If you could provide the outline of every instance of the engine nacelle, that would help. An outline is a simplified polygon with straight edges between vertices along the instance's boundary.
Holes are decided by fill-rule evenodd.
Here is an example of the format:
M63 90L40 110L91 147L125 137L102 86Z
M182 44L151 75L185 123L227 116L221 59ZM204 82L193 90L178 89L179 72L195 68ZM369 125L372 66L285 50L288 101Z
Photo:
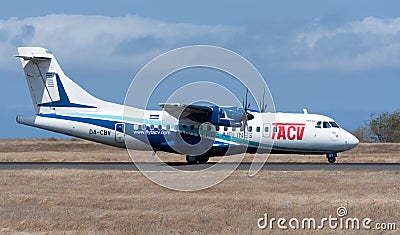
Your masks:
M209 107L213 110L211 117L211 119L209 122L215 125L220 126L237 127L241 127L242 125L242 121L247 118L246 117L244 108L230 107L224 107L213 106Z

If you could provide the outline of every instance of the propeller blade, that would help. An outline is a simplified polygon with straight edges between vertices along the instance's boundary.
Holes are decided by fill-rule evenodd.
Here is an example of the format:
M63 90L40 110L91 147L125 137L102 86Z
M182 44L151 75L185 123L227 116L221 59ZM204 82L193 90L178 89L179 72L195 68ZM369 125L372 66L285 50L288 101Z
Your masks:
M245 107L245 111L247 111L248 99L248 88L246 88L246 95L245 97L246 101L244 109Z

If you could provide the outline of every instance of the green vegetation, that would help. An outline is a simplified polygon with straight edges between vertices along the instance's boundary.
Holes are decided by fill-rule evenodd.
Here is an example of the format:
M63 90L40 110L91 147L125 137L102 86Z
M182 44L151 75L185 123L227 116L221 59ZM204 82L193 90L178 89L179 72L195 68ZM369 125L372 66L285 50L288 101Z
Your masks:
M400 109L392 113L386 112L382 113L377 117L371 114L371 119L362 126L358 127L353 133L361 142L396 142L396 143L400 142Z

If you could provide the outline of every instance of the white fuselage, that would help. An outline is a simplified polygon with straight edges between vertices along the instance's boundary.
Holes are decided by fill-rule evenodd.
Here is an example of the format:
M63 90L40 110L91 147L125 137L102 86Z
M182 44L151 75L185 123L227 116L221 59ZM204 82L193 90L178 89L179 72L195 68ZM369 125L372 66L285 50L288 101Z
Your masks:
M150 145L134 137L141 135L147 136L163 134L174 133L199 137L199 124L189 124L178 127L178 120L171 116L166 111L144 110L132 108L126 108L124 113L124 106L107 102L103 111L91 112L73 111L66 109L59 113L40 115L33 117L18 117L16 121L20 123L85 139L117 147L126 147L125 140L128 136L130 143L129 147L141 150L151 150ZM247 122L247 129L221 126L216 129L215 141L226 143L232 145L248 143L250 147L256 145L260 148L259 153L264 148L268 150L272 147L271 153L295 153L314 154L335 153L349 150L358 144L358 140L351 134L340 127L322 126L324 122L335 123L333 119L322 115L313 114L279 113L259 113L253 112L254 119ZM118 125L123 125L123 129L118 129ZM148 129L143 133L143 125ZM320 127L316 127L318 122L322 123Z

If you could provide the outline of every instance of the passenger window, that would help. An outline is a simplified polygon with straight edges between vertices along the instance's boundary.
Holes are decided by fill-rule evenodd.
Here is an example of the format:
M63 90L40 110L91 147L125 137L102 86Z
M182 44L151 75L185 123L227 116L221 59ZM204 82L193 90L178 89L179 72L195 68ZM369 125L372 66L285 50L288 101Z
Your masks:
M219 131L220 130L220 126L216 126L216 131Z
M133 128L134 130L138 130L139 129L139 125L135 124L134 123Z
M212 127L211 129L211 125L207 125L207 131L211 131Z
M193 131L194 129L194 125L190 125L190 130Z
M154 129L154 125L152 123L150 126L150 130L153 130Z
M228 127L226 126L224 126L224 131L228 131Z
M273 132L277 132L277 127L273 127Z
M142 124L142 130L146 130L146 124Z
M256 132L260 132L260 127L256 127Z
M161 130L162 129L162 125L158 125L158 129Z
M232 131L236 131L236 127L232 127Z
M321 128L321 121L318 121L315 127L316 128Z
M252 126L248 126L248 132L252 132Z
M166 130L170 130L170 125L166 125Z
M270 127L266 126L265 125L264 132L268 133L269 132L269 128Z
M180 127L178 125L174 125L174 130L177 131L178 131L178 127Z
M331 127L329 123L330 122L323 122L323 128L331 128Z
M187 126L186 125L182 125L182 130L186 131Z

